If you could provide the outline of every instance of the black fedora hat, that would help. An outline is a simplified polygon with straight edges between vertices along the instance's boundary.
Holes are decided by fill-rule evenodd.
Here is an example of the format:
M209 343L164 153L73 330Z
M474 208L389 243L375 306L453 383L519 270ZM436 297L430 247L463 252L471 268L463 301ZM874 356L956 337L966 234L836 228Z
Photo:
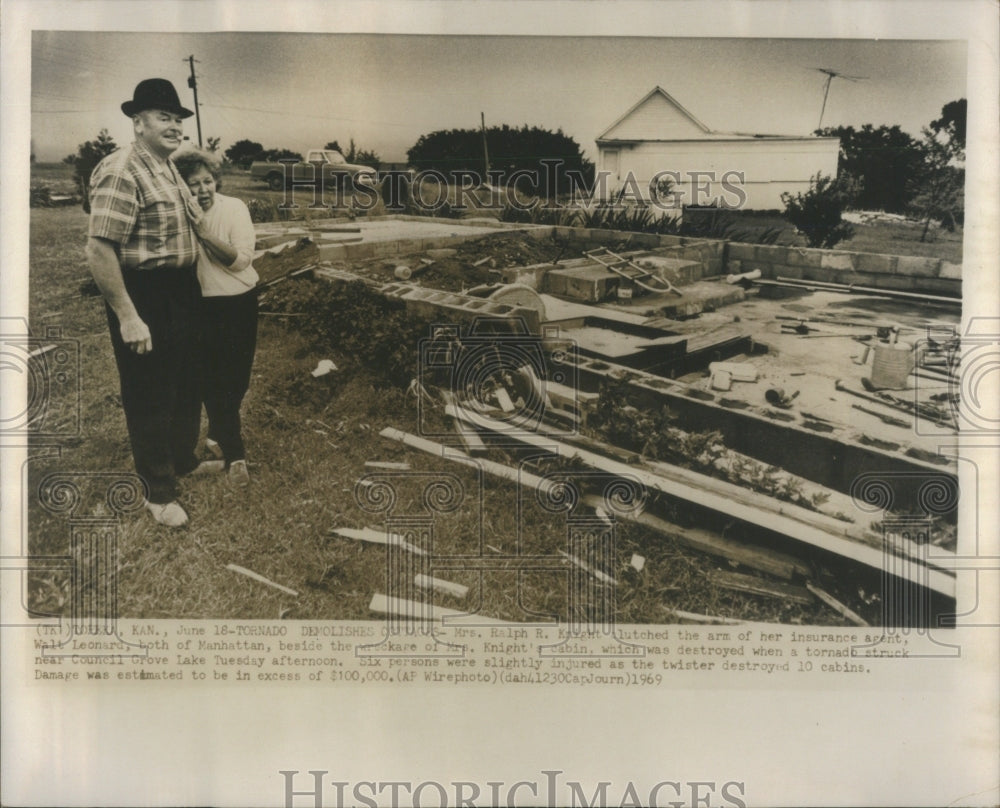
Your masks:
M124 114L130 117L144 110L156 109L174 113L184 118L192 116L194 112L182 106L177 93L172 83L168 80L160 78L144 79L136 86L132 100L122 103L121 108Z

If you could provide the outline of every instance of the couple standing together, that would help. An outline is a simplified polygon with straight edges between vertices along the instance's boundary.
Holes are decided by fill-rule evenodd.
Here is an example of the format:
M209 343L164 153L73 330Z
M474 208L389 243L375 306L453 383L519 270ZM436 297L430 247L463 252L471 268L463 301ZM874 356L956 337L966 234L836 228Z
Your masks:
M86 252L89 268L105 300L110 333L121 384L121 395L136 471L147 486L146 507L157 522L172 527L184 526L189 518L179 502L178 478L191 473L224 472L238 485L249 484L239 410L249 382L256 342L258 277L251 264L256 237L249 213L243 201L219 194L219 167L214 157L197 150L177 151L183 141L183 119L195 114L182 106L174 86L167 79L142 80L121 110L133 120L135 142L107 156L92 172L90 191L91 211ZM199 462L196 455L203 402L209 419L207 448L220 459Z

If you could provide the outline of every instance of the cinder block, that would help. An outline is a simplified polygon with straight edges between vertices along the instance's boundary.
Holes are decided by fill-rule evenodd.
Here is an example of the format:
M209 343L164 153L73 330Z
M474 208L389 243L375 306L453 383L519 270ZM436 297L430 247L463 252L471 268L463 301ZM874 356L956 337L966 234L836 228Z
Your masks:
M911 276L899 275L887 275L879 273L868 276L871 279L860 285L870 286L881 289L886 289L913 292L920 291L917 287L920 280Z
M607 299L614 294L619 282L619 277L601 267L585 266L550 270L543 279L544 288L549 293L587 302L599 302Z
M852 259L852 254L848 252L823 252L821 258L820 266L825 269L838 270L851 270L855 268Z
M958 264L942 260L940 266L938 277L942 279L957 280L961 280L962 276L962 264Z
M361 243L357 244L343 245L346 252L346 257L352 259L369 258L375 256L374 243Z
M398 242L392 241L382 241L380 242L374 242L370 245L373 247L373 257L396 255L399 251Z
M853 253L854 267L860 272L864 272L876 274L890 274L894 272L896 267L896 256L882 254L862 253Z
M736 242L730 242L728 246L728 254L731 259L748 260L752 260L755 258L754 245Z
M787 252L784 247L769 245L755 245L754 250L754 256L756 260L766 262L773 264L787 264Z
M344 260L347 256L347 245L331 244L318 243L319 260L324 261Z
M736 260L730 259L726 265L726 271L731 274L739 274L745 271L750 271L748 270L743 270L741 261L737 259Z
M785 265L777 266L773 268L774 276L769 276L765 273L765 277L776 277L781 276L796 279L802 279L805 267L785 264Z
M817 267L801 266L802 273L801 277L806 280L825 282L833 282L837 270L823 267ZM850 272L852 269L849 265L846 269Z
M797 247L788 247L786 250L786 260L789 265L805 267L820 267L822 264L823 253L821 251Z
M896 274L923 277L938 277L942 261L940 259L911 256L898 256L896 259Z
M961 280L941 278L915 278L913 291L930 294L940 295L961 298L962 290L962 284Z
M422 251L421 239L404 239L396 242L398 246L398 253L408 253Z
M831 282L847 285L870 285L870 280L873 276L869 275L865 275L852 271L837 271L832 274Z

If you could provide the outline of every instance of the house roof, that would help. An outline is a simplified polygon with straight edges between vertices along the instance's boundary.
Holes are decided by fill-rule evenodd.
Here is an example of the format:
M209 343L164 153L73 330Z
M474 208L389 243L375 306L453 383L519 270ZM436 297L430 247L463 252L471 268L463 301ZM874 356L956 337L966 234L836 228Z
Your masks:
M597 144L614 143L661 142L691 140L814 140L821 139L814 136L763 134L719 131L711 129L697 118L661 87L656 86L606 129L596 139ZM679 137L655 137L630 135L615 137L610 136L635 114L639 110L647 105L654 98L662 99L679 114L679 120L686 123L689 129L693 127L692 133Z
M660 95L671 105L676 108L679 112L705 134L711 134L712 130L699 120L671 96L663 88L656 86L598 136L597 140L607 139L607 135L655 96Z

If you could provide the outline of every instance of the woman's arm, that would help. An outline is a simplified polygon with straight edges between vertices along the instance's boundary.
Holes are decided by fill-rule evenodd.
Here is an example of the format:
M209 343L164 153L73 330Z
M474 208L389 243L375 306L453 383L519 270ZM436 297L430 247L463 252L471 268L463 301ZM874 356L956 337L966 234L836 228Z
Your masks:
M231 272L239 272L249 266L252 260L256 236L248 209L241 200L233 200L235 204L227 205L222 222L222 230L227 233L228 238L209 231L203 222L198 228L198 234L210 256Z

